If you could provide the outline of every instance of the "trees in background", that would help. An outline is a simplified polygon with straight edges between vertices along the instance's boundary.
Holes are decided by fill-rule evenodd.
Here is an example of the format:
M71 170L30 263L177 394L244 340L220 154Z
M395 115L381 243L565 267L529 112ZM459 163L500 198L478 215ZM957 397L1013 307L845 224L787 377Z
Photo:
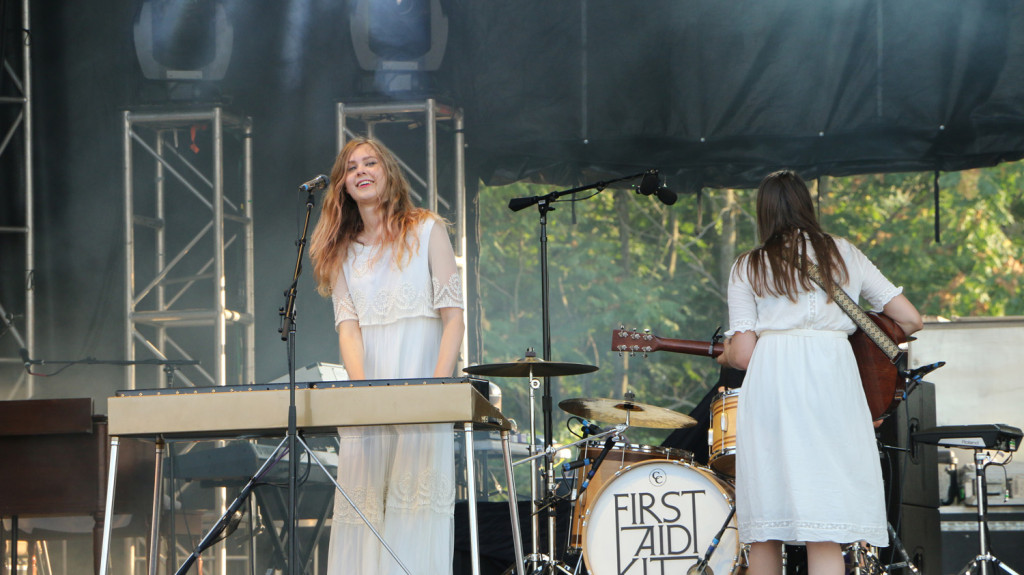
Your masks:
M621 357L610 349L614 327L648 329L660 337L709 341L717 328L727 329L726 287L728 272L736 255L755 246L754 190L706 190L699 194L681 196L675 205L667 206L629 190L607 190L588 199L564 197L547 216L552 360L598 365L596 373L553 379L554 403L567 398L621 397L626 390L634 391L637 401L688 413L718 378L718 366L711 359L659 352L643 357ZM1024 272L1024 165L1015 162L986 169L944 174L939 179L939 241L935 241L935 175L922 173L823 178L815 183L821 219L827 231L853 240L928 316L1024 316L1024 297L1019 293ZM539 219L536 208L513 213L506 206L510 198L548 194L550 187L520 183L480 190L481 227L480 264L483 363L516 361L531 346L542 356ZM497 380L503 391L504 410L526 428L529 383L512 378ZM657 445L666 432L633 428L630 441ZM555 413L556 438L567 439L567 432L558 426L568 415Z

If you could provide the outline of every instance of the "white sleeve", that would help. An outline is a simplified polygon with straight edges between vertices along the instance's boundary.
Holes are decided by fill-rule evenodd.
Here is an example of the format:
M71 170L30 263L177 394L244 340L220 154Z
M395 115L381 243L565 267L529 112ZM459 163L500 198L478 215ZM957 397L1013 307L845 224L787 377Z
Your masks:
M335 320L335 328L338 329L343 321L350 320L354 320L358 321L358 315L351 295L348 288L343 269L340 267L332 291L332 298Z
M433 305L434 309L447 308L465 308L460 278L457 267L453 248L445 226L442 222L436 221L430 231L428 252L429 264L433 294Z
M757 312L755 295L749 282L746 273L748 258L743 258L734 264L729 276L728 295L728 303L730 328L724 335L731 336L739 332L755 330L757 318Z
M847 261L848 268L853 267L859 272L862 278L861 291L859 295L869 303L874 311L879 311L892 299L903 292L903 288L895 286L891 281L887 279L865 254L852 244L849 244L851 261Z

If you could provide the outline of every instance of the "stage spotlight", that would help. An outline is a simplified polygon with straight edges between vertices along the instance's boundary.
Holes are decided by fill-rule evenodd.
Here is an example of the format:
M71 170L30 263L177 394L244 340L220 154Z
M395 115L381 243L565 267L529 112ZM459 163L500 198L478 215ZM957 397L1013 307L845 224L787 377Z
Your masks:
M233 44L233 27L228 18L225 8L220 0L143 0L137 12L134 24L134 39L136 54L145 78L153 80L180 81L217 81L223 79L231 59Z
M354 51L359 65L363 70L375 73L375 86L377 90L391 91L423 90L425 81L422 73L437 71L442 63L446 48L448 32L448 20L441 0L354 0L351 6L350 25Z

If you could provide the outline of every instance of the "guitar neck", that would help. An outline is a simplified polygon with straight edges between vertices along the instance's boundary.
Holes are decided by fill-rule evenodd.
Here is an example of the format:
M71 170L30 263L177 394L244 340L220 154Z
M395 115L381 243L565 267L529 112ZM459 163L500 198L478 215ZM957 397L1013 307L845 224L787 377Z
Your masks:
M613 330L612 345L612 351L644 354L656 351L664 351L709 357L716 357L723 352L723 344L704 341L685 340L659 337L647 332L642 333L635 330L620 329Z
M724 348L723 344L701 341L685 340L665 338L661 338L661 350L664 351L693 355L716 357L722 353Z

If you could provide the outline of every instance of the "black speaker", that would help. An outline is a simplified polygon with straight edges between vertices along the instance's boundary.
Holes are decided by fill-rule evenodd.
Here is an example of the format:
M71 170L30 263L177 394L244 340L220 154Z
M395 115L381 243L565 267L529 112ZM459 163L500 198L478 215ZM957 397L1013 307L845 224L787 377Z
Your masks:
M898 516L894 517L890 509L890 522L898 533L902 544L910 560L922 575L942 575L943 571L942 539L940 514L937 508L912 505L903 505ZM888 548L880 550L879 554L884 565L900 564L906 560L891 543ZM906 575L913 575L907 567L901 571Z
M936 404L934 383L922 382L913 389L908 397L897 406L895 412L886 419L878 429L878 437L883 446L881 453L882 470L887 492L887 507L890 520L899 512L901 505L912 505L920 507L935 508L939 507L937 446L926 445L910 440L911 435L920 430L936 426Z
M887 515L890 523L900 539L910 560L923 575L942 575L942 544L939 504L937 447L910 440L913 433L936 425L935 384L923 382L915 387L878 429L882 470L886 488ZM884 565L903 563L905 558L891 545L878 553ZM902 572L910 575L909 568Z

